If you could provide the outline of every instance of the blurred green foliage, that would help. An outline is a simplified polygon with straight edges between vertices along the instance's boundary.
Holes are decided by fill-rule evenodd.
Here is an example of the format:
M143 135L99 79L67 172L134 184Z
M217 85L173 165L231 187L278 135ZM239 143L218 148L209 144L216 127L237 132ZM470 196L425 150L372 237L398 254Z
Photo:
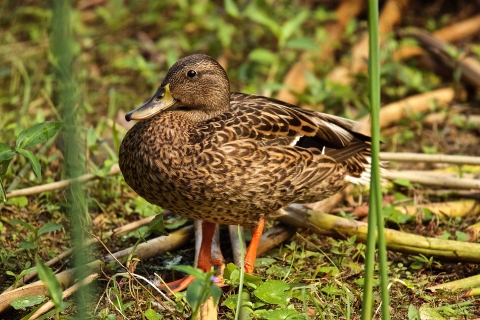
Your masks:
M78 108L86 127L93 125L99 136L110 136L104 130L111 130L112 122L119 110L128 111L144 101L161 81L169 67L180 57L197 52L208 53L226 65L231 82L232 91L274 95L283 87L282 81L289 68L305 53L315 65L314 73L307 75L308 89L299 98L301 104L341 115L351 116L368 113L365 76L359 76L354 84L346 86L326 80L325 76L335 65L336 56L331 57L331 63L320 62L319 54L329 35L324 28L335 20L334 5L320 6L308 1L232 1L129 1L112 0L99 3L88 1L75 2L71 22L76 42L72 45L76 59L73 66L77 85L76 89L79 100ZM0 126L2 130L1 142L8 143L20 129L44 120L61 121L56 86L53 82L53 70L51 66L56 64L49 50L48 30L52 16L51 8L42 1L20 2L9 0L2 4L3 11L0 26ZM440 82L432 73L425 74L407 65L388 61L389 55L399 44L391 38L384 52L387 63L383 67L383 81L396 84L385 89L386 96L394 98L409 93L428 90ZM348 59L350 45L358 39L360 30L365 30L365 24L352 20L348 25L335 53L344 55Z

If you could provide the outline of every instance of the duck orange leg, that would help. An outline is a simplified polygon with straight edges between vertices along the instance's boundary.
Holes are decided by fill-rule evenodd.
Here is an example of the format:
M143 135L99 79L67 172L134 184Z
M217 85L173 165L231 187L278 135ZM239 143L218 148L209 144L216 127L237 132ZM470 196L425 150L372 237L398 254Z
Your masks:
M211 253L212 241L215 230L215 224L213 223L202 221L202 241L199 253L197 267L205 272L209 272L211 268L212 262L212 257ZM190 275L186 277L169 283L167 285L171 290L173 292L178 292L182 291L188 287L196 278ZM165 289L163 285L160 289Z
M259 242L264 228L264 219L262 218L259 222L257 226L253 231L252 229L252 238L248 248L247 251L244 262L245 273L252 274L254 269L254 265Z

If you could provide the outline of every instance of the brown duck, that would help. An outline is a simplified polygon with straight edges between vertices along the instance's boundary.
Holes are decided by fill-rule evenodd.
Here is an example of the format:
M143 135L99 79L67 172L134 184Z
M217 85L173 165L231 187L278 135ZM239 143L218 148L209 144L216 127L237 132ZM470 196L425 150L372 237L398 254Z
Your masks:
M150 100L125 116L127 120L139 120L126 135L120 146L120 167L126 181L138 194L150 202L189 218L203 220L203 237L198 266L205 271L209 271L211 256L210 250L214 224L238 224L254 229L252 240L245 259L245 270L252 273L258 241L263 230L264 219L283 214L283 208L292 203L308 203L324 199L340 191L350 183L368 183L369 173L370 138L356 132L357 122L335 116L303 109L277 100L261 96L230 92L229 82L226 72L213 58L202 54L195 54L181 59L172 66L161 85Z

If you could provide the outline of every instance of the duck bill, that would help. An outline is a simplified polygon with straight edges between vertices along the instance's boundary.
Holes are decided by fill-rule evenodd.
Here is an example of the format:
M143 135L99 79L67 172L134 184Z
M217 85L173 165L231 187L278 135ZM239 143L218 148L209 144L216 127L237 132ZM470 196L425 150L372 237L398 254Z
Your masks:
M134 120L140 120L147 119L162 111L167 109L173 106L177 101L172 97L169 87L169 83L165 86L159 88L152 98L142 105L136 109L126 114L125 118L127 121Z

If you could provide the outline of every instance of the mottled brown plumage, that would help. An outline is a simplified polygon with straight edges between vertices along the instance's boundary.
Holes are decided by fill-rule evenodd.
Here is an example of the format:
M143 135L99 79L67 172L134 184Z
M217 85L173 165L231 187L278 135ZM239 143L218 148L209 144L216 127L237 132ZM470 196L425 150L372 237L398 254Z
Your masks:
M145 104L127 115L127 119L142 119L127 134L122 142L120 150L120 167L127 183L140 195L148 201L187 217L223 224L238 224L254 228L261 218L279 215L284 207L292 203L306 203L321 200L336 193L352 182L368 182L370 144L369 138L355 132L357 123L343 118L302 109L280 101L260 96L237 93L230 93L227 75L221 66L211 57L204 55L192 55L180 60L169 70L164 81L153 97Z

